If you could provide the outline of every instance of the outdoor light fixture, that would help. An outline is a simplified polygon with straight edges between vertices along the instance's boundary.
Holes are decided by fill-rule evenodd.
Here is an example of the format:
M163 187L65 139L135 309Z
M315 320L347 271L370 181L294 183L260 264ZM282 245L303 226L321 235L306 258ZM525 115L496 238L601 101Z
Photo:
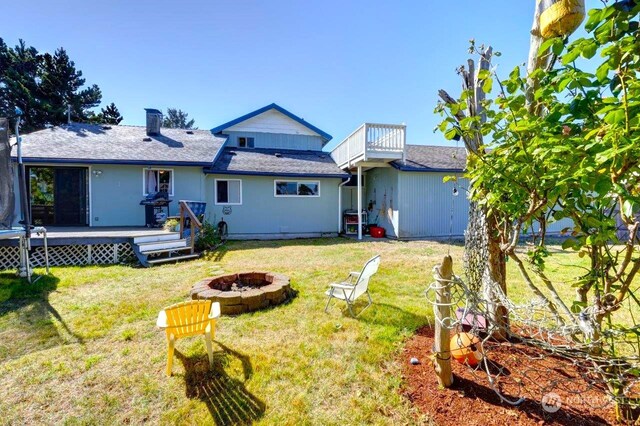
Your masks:
M95 177L99 177L103 172L102 170L93 170L92 172Z

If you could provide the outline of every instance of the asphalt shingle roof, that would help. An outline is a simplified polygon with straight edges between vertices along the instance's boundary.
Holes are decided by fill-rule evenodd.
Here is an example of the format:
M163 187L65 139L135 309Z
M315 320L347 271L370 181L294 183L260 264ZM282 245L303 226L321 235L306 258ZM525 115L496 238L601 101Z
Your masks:
M51 160L58 162L142 164L183 164L209 166L226 139L212 135L209 130L193 130L191 135L185 129L161 129L161 136L147 136L145 126L106 126L74 123L22 135L23 158L25 162L33 162ZM15 146L11 155L16 156ZM150 141L142 140L149 137Z
M339 177L348 177L348 174L339 168L327 152L319 151L305 151L274 149L259 149L225 148L213 166L205 172L216 174L244 174L290 176Z
M406 145L406 162L403 164L401 160L392 162L392 166L402 171L420 171L424 172L431 171L464 171L466 163L466 151L464 147L460 148L441 146L417 145Z

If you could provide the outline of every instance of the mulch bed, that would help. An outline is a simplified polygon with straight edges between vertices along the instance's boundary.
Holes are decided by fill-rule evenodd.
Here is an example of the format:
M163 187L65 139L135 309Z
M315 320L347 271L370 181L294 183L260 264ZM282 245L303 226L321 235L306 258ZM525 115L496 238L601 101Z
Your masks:
M508 343L496 343L484 348L492 370L504 372L497 383L503 395L514 401L521 396L527 398L517 407L503 402L490 386L487 373L483 369L474 370L453 360L454 385L447 389L440 389L430 360L433 344L433 330L429 327L423 327L407 343L401 355L405 388L401 391L419 410L427 414L439 425L599 425L616 424L614 407L601 386L588 383L574 365L566 360L549 356L539 349ZM561 407L553 414L543 408L542 397L550 392L557 394L562 402ZM413 357L419 358L420 364L412 365L409 360Z

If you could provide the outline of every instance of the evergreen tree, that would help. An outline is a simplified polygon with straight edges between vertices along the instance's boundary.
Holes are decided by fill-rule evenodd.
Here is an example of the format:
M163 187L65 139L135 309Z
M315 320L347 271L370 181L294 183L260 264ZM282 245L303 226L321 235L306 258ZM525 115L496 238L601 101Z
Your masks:
M67 121L67 106L71 108L71 120L79 122L86 122L90 115L89 110L99 104L102 96L99 87L95 85L82 89L85 83L82 72L75 69L75 63L71 61L64 49L60 48L52 55L48 53L43 55L40 70L40 81L39 90L43 108L46 114L48 124L59 124Z
M163 119L163 127L169 128L192 129L198 129L193 127L195 123L195 119L188 120L188 113L176 108L168 108L166 116Z
M67 107L71 108L71 120L82 122L88 121L92 114L90 110L99 104L102 96L97 85L86 87L82 72L77 70L64 49L60 48L53 54L41 54L33 47L28 47L22 39L15 48L9 48L0 37L0 116L12 116L15 106L21 107L23 114L23 131L27 132L44 128L48 125L59 125L67 122Z
M23 114L23 129L28 130L40 127L35 124L42 121L44 115L38 107L38 100L37 96L39 75L39 65L41 58L35 48L26 46L22 39L15 48L9 48L0 38L0 116L9 117L13 116L15 106L21 107Z
M123 120L122 116L114 103L112 103L103 108L102 108L100 113L96 116L97 120L96 121L103 124L117 125Z

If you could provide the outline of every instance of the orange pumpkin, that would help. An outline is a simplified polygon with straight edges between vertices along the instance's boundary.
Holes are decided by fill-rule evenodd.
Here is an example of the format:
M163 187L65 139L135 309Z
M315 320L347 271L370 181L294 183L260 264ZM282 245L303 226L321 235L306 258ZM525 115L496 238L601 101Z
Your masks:
M475 367L483 358L482 344L479 338L470 333L456 333L451 337L450 344L451 356L458 362L462 364L467 364L470 366Z

